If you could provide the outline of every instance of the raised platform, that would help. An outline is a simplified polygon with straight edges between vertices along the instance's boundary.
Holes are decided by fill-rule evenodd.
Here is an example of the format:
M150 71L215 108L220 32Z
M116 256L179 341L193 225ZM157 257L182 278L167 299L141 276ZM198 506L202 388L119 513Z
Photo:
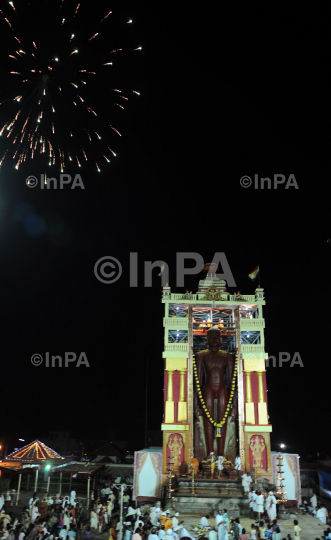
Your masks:
M237 517L241 514L249 512L249 503L248 498L244 493L241 480L198 479L195 479L194 492L192 495L192 482L191 478L179 478L178 483L178 488L174 494L173 505L180 513L188 512L195 514L199 514L208 513L214 516L218 513L219 508L227 508L229 517Z

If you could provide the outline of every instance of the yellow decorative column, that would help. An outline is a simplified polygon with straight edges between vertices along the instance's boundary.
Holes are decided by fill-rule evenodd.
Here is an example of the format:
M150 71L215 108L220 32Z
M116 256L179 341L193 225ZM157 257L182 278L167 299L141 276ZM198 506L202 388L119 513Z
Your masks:
M165 405L165 423L174 423L174 410L173 389L173 375L174 371L172 370L166 370L168 375L167 392L167 399Z
M179 399L178 404L178 422L187 422L187 404L185 398L185 374L187 371L187 369L182 369L179 371L180 377Z
M258 412L259 424L268 424L267 405L264 398L264 393L263 374L265 370L261 371L257 371L258 381L258 400L259 398L258 407Z
M252 393L251 378L251 371L244 370L244 371L246 375L246 392L245 413L245 423L248 424L255 424L255 405L253 401Z

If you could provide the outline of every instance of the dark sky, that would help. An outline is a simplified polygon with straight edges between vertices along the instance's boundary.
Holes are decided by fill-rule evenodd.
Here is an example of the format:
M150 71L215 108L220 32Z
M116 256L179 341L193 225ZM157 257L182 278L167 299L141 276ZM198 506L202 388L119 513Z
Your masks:
M27 161L17 172L12 161L5 162L0 173L1 301L2 306L1 381L2 438L40 439L51 430L67 430L82 436L128 439L132 449L139 449L144 443L146 365L149 361L148 428L159 429L162 419L163 377L163 312L160 282L155 269L152 288L143 287L144 261L166 260L170 267L170 284L176 292L176 252L199 252L208 263L216 251L225 253L240 292L253 295L254 287L247 274L259 263L261 268L261 285L265 288L266 353L276 356L280 352L299 353L304 366L268 368L269 412L273 426L272 443L284 442L290 452L327 454L326 428L329 405L329 309L331 266L329 192L329 120L330 72L326 17L320 5L309 10L259 4L225 5L214 2L197 8L190 2L125 2L109 5L134 19L133 41L144 50L125 72L125 84L131 77L141 94L118 119L123 136L117 144L118 157L99 174L91 166L66 171L81 174L85 189L44 190L26 187L25 177L43 173L39 160ZM64 355L65 351L85 352L91 367L48 368L31 366L32 354ZM123 276L113 285L103 285L93 275L94 264L101 256L115 256L123 265ZM265 177L294 174L299 189L280 185L277 190L239 186L242 175ZM129 252L139 252L139 287L129 287ZM44 224L44 232L35 238L28 234L32 214ZM186 278L185 287L196 292L202 274ZM101 91L105 100L113 81L105 79ZM101 12L102 1L93 2Z

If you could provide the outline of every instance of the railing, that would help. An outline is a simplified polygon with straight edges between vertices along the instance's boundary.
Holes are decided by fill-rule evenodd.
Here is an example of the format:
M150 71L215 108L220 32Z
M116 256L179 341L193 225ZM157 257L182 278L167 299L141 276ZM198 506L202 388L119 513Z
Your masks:
M241 299L236 299L236 296L234 295L230 295L229 300L230 301L238 302L254 302L255 304L256 299L255 295L243 295L239 298Z
M167 299L172 302L176 301L180 301L189 303L193 301L203 301L202 293L190 295L190 298L185 298L183 294L177 294L171 293ZM237 303L244 302L256 303L256 299L255 295L244 295L240 297L240 300L236 299L236 295L229 295L229 298L224 297L217 301L226 302L233 302ZM211 300L204 300L205 302L211 302ZM199 297L200 294L200 299Z
M264 352L264 346L259 344L259 345L246 344L242 344L241 347L241 351L244 352Z
M265 322L264 318L260 319L254 319L246 318L240 320L240 327L241 329L250 328L265 328Z
M187 352L188 350L188 343L178 343L176 344L165 344L165 351L178 351Z
M163 320L163 325L168 327L175 328L187 329L188 327L188 318L184 317L183 318L179 317L173 318L168 318L164 317Z
M171 297L171 301L181 300L183 301L187 301L189 302L193 300L195 301L199 298L197 298L197 294L194 294L190 295L190 298L184 298L184 294L186 293L176 294L173 293L169 296Z

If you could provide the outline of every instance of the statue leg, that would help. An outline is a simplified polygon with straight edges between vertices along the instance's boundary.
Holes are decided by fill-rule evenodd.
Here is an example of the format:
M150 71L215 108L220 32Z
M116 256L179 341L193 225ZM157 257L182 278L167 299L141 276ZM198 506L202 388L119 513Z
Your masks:
M204 426L206 442L207 450L207 456L213 451L213 443L214 429L212 425L204 413L203 420L204 418ZM214 392L205 386L203 393L203 398L205 402L207 408L212 417L214 416L214 412L213 408L214 406Z
M220 422L223 418L226 408L228 401L228 393L225 387L218 393L218 416L217 421ZM218 438L218 450L219 454L224 454L225 437L226 437L227 420L221 429L221 432L222 436Z

